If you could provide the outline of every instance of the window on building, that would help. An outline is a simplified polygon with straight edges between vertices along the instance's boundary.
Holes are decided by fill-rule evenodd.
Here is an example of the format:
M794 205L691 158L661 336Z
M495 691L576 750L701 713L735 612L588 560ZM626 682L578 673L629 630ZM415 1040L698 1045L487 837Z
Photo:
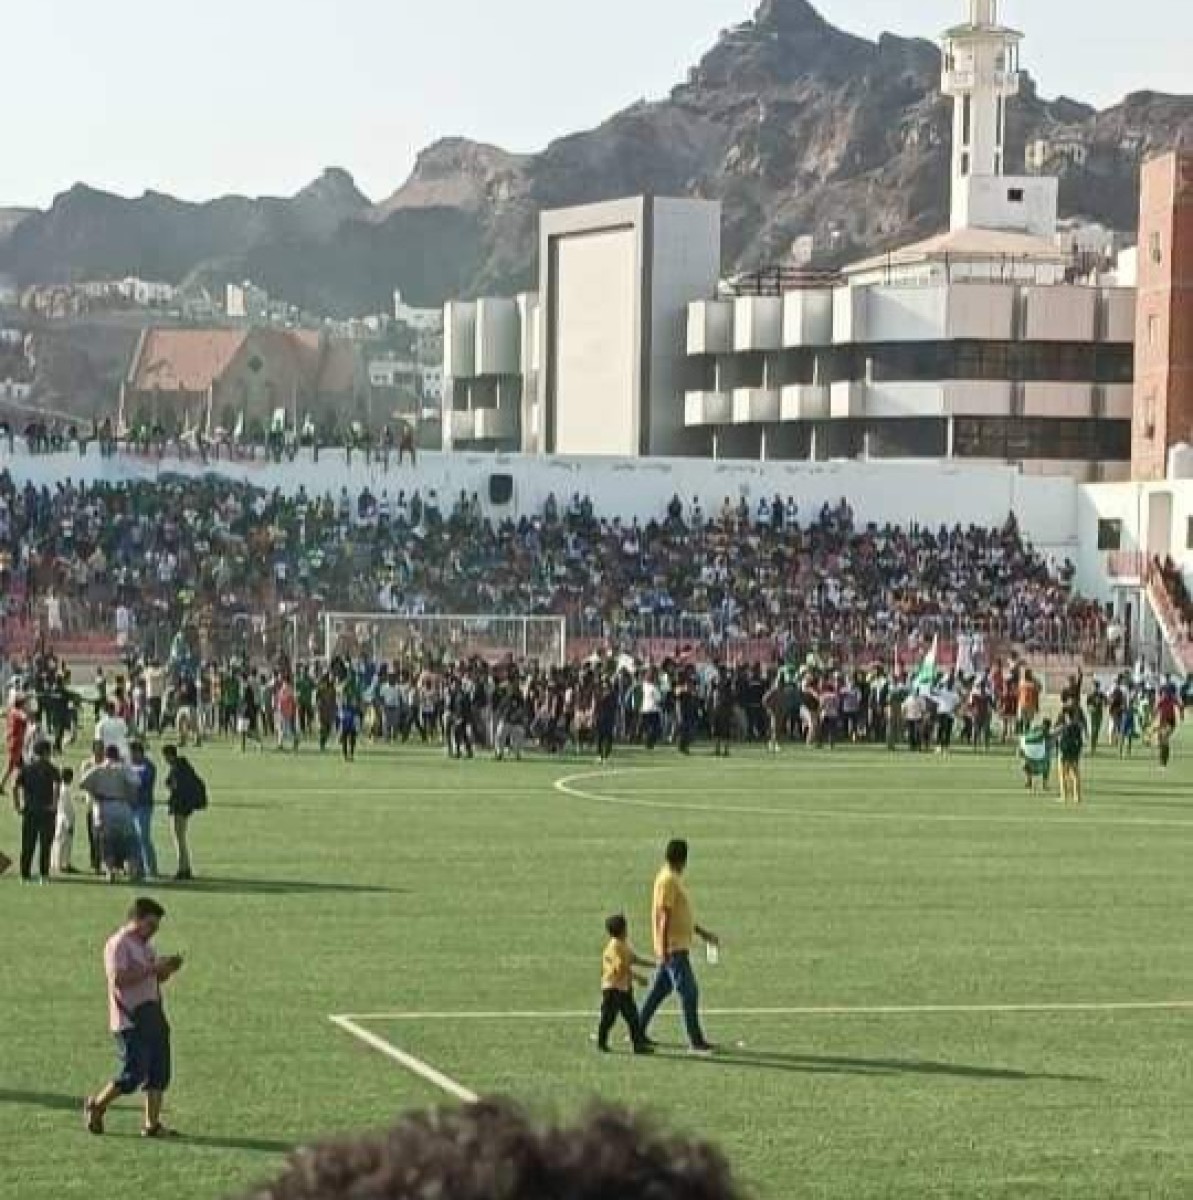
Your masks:
M1193 550L1193 517L1187 518L1186 543L1186 550Z
M1012 203L1023 203L1025 198L1025 193L1023 188L1009 188L1007 194L1008 201Z
M961 174L964 176L968 176L970 171L970 155L967 153L963 153L961 157Z
M1150 233L1148 242L1149 250L1149 256L1152 263L1157 265L1163 263L1163 245L1161 233L1157 230Z
M971 144L972 118L972 101L970 95L963 96L962 109L962 144L967 147Z
M1103 551L1119 551L1122 547L1123 521L1116 519L1103 519L1098 521L1098 550Z
M1158 396L1155 389L1149 389L1144 398L1144 437L1150 441L1156 437L1156 413Z

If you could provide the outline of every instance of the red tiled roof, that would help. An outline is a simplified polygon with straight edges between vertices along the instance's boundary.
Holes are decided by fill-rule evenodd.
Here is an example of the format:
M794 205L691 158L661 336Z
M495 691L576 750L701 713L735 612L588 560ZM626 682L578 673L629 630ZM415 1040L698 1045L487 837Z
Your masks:
M324 395L345 395L353 391L357 378L357 352L352 343L340 340L327 342L324 348L317 384L317 392Z
M302 385L318 395L342 395L352 393L357 379L358 349L349 341L324 339L319 331L258 328L247 330L203 329L150 329L145 332L129 371L128 384L133 391L204 393L226 373L242 351L255 347L276 361L288 361Z
M130 374L129 385L139 391L182 391L194 393L205 393L229 366L245 342L248 333L242 330L196 329L149 329L146 333Z

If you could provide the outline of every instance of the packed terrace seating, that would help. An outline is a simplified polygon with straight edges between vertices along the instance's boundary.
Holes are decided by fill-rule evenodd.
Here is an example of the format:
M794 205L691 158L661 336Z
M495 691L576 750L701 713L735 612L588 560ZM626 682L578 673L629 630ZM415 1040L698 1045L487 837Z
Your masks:
M675 498L657 520L644 524L602 517L584 497L549 502L539 515L494 523L475 496L439 497L434 491L328 496L283 496L209 476L201 480L164 476L154 482L32 488L0 473L0 586L7 601L7 639L33 626L60 635L99 629L172 632L188 616L225 626L258 613L325 608L417 614L458 613L565 616L575 639L628 640L665 637L711 642L732 638L767 639L851 657L877 653L894 642L974 634L1036 652L1096 654L1105 639L1107 619L1100 607L1073 594L1071 567L1055 568L1023 541L1013 521L998 529L860 527L846 503L809 514L778 497L751 508L730 504L711 515Z

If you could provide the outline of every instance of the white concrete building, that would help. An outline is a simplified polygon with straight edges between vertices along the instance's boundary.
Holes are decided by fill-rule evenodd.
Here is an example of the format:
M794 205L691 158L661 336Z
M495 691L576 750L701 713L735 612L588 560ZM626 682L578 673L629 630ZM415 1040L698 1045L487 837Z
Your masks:
M445 425L455 429L447 447L485 446L554 453L801 459L888 458L993 460L1088 481L1125 478L1130 460L1135 292L1112 273L1080 274L1086 248L1075 236L1059 237L1057 179L1006 175L1006 103L1018 93L1021 34L1000 24L997 0L967 0L967 20L944 33L942 90L955 101L951 228L935 237L853 264L838 275L767 272L717 285L720 209L703 202L642 198L542 214L538 296L448 305L445 345Z
M439 308L417 308L406 303L400 290L395 290L393 298L394 302L394 318L396 323L405 327L418 334L437 333L443 328L443 311Z
M367 370L370 386L374 388L395 389L418 399L423 405L440 406L443 398L443 373L440 365L419 362L391 355L383 355L369 360Z
M715 288L720 262L720 205L708 201L640 197L544 213L540 224L539 293L511 299L490 298L446 305L444 348L446 446L518 447L543 453L642 455L689 453L696 446L683 421L683 340L687 303Z

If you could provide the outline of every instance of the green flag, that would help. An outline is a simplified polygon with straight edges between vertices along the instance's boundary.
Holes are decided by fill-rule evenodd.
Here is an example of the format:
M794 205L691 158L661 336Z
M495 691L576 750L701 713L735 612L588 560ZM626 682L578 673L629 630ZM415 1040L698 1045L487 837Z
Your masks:
M938 634L933 640L932 645L928 653L921 662L915 681L916 688L930 688L935 685L937 676L937 661L939 638Z

